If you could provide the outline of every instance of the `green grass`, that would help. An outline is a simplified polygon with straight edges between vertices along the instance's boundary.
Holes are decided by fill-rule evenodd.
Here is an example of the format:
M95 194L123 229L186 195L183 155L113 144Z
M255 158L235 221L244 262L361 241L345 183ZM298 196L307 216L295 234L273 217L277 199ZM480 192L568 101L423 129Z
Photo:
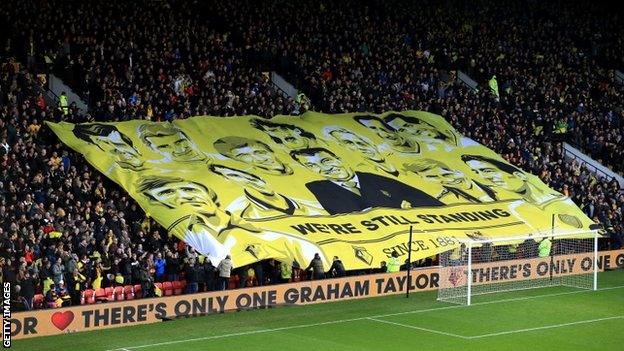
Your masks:
M437 292L414 293L408 300L403 296L376 298L303 306L296 306L221 314L146 325L23 340L13 342L14 350L109 350L113 349L142 350L320 350L459 350L624 350L624 269L601 273L599 277L600 291L585 291L562 287L537 289L477 296L470 307L457 306L435 301Z

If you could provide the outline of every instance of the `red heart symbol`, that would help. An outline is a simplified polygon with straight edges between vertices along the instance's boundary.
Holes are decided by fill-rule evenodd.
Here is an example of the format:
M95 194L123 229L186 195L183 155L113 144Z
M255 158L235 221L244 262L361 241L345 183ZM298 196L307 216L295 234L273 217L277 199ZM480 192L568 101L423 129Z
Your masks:
M71 311L67 311L65 312L57 312L52 315L51 320L54 326L55 326L61 331L65 329L74 319L74 313Z

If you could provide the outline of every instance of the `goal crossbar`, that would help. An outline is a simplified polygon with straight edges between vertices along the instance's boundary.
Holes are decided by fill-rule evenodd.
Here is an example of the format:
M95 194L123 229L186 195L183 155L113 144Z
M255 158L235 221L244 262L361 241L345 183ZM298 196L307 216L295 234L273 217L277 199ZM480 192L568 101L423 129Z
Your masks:
M478 239L474 239L469 237L453 238L460 243L471 243L475 246L480 243L487 242L495 243L500 242L506 242L521 241L529 239L544 238L552 238L556 239L567 238L574 239L574 236L583 236L588 238L600 235L598 230L572 230L570 231L559 231L552 233L545 233L541 232L520 236L506 236Z

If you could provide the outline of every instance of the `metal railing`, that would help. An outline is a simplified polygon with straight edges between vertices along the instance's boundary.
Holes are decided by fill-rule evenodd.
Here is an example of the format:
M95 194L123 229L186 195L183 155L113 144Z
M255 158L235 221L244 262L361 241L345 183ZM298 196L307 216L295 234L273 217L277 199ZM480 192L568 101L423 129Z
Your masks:
M621 188L624 188L624 178L620 176L614 172L593 159L568 143L564 142L563 144L565 152L565 156L581 162L592 172L596 174L599 178L605 178L610 181L611 180L616 179L620 185Z

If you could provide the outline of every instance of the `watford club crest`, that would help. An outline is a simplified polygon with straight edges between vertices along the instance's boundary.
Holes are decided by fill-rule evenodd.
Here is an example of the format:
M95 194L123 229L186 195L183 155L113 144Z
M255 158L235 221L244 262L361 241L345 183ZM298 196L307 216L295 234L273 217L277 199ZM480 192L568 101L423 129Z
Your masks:
M557 216L562 222L571 226L579 229L583 227L583 225L581 221L577 216L565 214L558 214Z
M453 287L458 287L456 286L461 285L463 278L464 274L463 273L463 269L459 268L453 268L450 274L448 279L450 283L451 283Z
M366 263L370 266L371 265L373 260L373 256L369 253L365 247L351 246L354 250L355 257Z
M483 232L477 231L466 231L465 234L467 236L473 240L478 241L483 241L488 239L489 238L482 233Z

